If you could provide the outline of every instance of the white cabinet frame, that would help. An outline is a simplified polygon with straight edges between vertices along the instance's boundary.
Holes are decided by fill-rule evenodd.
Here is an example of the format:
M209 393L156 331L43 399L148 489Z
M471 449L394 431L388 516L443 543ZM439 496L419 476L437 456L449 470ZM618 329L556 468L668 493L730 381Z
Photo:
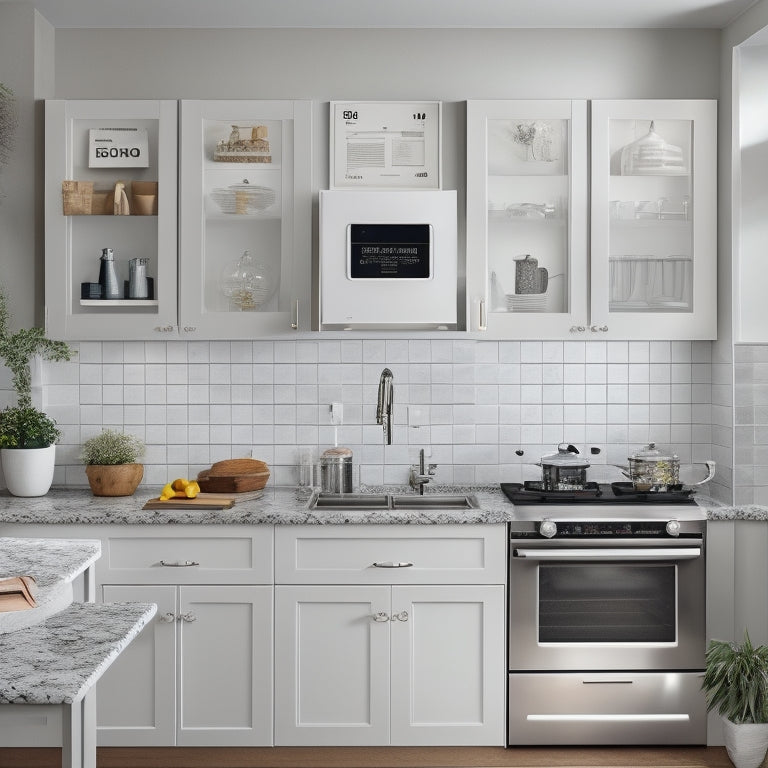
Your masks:
M483 100L467 102L467 268L468 330L485 331L493 338L567 338L574 326L585 326L587 322L587 118L586 101L554 100ZM510 119L531 120L567 120L569 129L567 139L568 199L568 216L564 224L567 229L568 264L565 311L557 313L543 312L491 312L490 289L491 268L488 256L490 242L489 233L489 121ZM519 254L510 252L510 259Z

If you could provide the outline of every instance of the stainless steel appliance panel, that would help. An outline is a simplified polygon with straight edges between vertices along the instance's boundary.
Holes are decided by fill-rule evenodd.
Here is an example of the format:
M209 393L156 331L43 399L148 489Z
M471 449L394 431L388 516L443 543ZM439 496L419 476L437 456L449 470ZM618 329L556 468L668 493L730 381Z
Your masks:
M513 745L542 744L550 745L706 744L706 699L700 694L703 672L559 673L513 673L509 674L509 743Z
M705 602L704 538L615 539L608 542L588 538L568 539L512 539L510 543L509 572L509 668L513 670L688 670L704 668Z

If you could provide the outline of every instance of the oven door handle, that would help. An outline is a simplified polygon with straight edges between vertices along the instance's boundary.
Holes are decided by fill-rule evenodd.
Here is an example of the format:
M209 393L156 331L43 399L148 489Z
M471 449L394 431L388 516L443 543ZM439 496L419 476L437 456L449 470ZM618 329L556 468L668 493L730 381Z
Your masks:
M564 548L554 549L537 549L515 548L513 552L513 557L535 560L586 561L601 561L631 560L658 561L697 559L702 555L701 547L691 547L677 548L602 548L568 549Z

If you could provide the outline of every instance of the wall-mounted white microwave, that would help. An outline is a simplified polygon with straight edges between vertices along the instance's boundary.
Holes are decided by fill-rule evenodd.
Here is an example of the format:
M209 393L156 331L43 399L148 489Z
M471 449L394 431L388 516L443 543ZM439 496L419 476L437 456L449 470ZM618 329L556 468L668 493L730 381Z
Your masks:
M457 328L457 200L455 191L321 190L320 195L320 329Z

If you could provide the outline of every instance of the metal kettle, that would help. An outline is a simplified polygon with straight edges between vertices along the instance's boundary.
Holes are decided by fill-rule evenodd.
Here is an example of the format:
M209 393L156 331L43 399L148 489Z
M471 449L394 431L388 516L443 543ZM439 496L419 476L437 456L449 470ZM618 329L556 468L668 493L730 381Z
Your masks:
M103 248L100 262L99 283L101 287L101 297L104 299L120 299L124 297L116 274L113 250L112 248Z

